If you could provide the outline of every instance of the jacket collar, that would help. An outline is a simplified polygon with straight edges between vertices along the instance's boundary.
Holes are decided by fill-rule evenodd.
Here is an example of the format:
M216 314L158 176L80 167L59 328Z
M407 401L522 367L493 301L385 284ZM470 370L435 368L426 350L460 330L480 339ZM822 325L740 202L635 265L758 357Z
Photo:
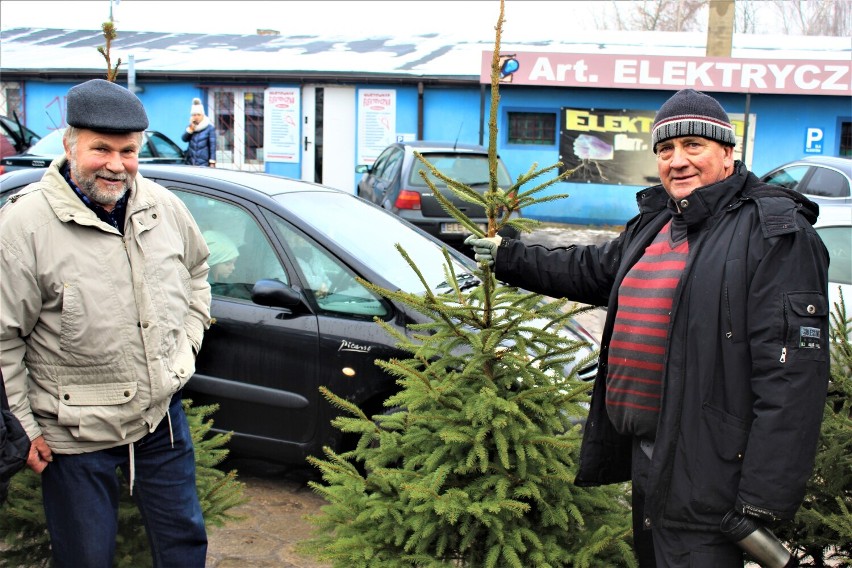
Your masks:
M640 213L648 213L657 212L669 206L674 211L679 209L684 219L688 225L694 225L702 222L725 208L738 199L749 175L748 170L742 162L736 160L733 174L718 182L697 189L687 197L678 201L676 209L674 202L668 195L662 185L652 186L641 191L636 195Z

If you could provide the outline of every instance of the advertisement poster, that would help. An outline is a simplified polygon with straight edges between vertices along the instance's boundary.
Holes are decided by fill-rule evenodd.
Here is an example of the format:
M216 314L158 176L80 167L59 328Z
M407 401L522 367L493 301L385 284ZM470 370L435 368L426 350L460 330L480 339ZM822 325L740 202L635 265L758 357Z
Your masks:
M564 164L559 173L573 168L574 172L566 181L576 183L588 183L647 186L659 183L656 160L651 148L651 132L655 111L612 109L591 109L561 108L563 128L560 133L560 161Z
M561 108L563 129L560 133L560 160L563 164L560 173L570 169L575 172L565 180L572 183L585 183L640 186L644 187L659 184L659 179L656 158L651 148L651 133L656 110L593 109ZM744 115L728 115L734 127L737 143L734 153L734 158L741 161L745 127ZM753 140L756 118L752 113L749 124L749 141ZM748 152L750 158L752 144L748 143Z
M396 141L396 91L392 89L365 89L359 91L358 106L358 164L372 165L376 160L383 149Z
M300 134L299 123L300 101L300 90L296 88L270 88L265 91L264 110L264 160L269 162L299 163L299 146Z

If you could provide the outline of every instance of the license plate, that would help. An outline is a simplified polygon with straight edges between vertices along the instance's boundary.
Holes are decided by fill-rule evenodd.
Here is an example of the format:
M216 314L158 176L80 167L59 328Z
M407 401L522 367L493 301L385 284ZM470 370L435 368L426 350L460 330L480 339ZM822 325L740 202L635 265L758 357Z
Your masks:
M441 223L441 234L470 234L470 231L460 223ZM484 232L486 230L486 226L483 224L478 224L479 229Z

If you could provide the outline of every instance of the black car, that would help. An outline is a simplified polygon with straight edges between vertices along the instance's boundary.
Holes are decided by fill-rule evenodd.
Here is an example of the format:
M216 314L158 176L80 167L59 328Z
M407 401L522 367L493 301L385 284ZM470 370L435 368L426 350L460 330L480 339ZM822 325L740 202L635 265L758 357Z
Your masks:
M444 175L468 185L480 193L487 190L489 182L488 149L482 146L465 144L418 141L394 143L384 149L372 166L358 165L355 172L364 174L357 187L357 195L394 213L448 244L458 246L470 233L444 210L420 174L420 170L429 170L415 157L414 152L420 153ZM484 209L478 205L462 200L448 190L441 192L456 206L484 230L487 222ZM499 187L506 189L512 185L513 181L504 163L498 159L497 178ZM430 178L439 190L447 187L430 173ZM514 229L509 228L501 234L513 237L519 235Z
M280 462L301 463L307 454L319 454L323 445L341 448L341 434L329 424L339 412L321 397L318 388L323 385L373 414L383 410L382 402L398 389L393 379L376 365L375 360L403 356L392 340L372 319L378 316L405 334L409 323L425 321L425 316L405 305L377 296L357 281L358 277L387 289L423 293L426 288L393 245L399 242L422 272L429 288L436 293L450 290L444 271L443 244L397 217L348 193L306 182L271 175L209 168L142 165L139 173L174 191L187 205L207 239L212 258L231 259L218 248L239 252L229 275L213 281L212 324L198 357L196 373L185 388L185 394L197 404L218 404L220 408L212 417L217 430L235 432L230 447L237 454ZM6 197L41 177L43 170L29 169L0 175L0 197ZM474 279L471 260L450 249L455 274L469 282ZM578 357L588 356L596 341L576 323L564 330L567 337L590 344ZM578 372L585 379L595 375L596 362Z
M2 173L24 168L42 168L48 166L53 159L65 153L62 140L65 128L53 131L38 141L24 153L3 158L0 162L0 173ZM184 164L184 151L170 139L160 132L150 130L145 132L143 143L139 153L139 164L149 163L166 164Z
M852 159L848 158L825 156L809 156L774 168L769 172L760 178L762 181L795 190L803 194L821 204L852 204Z

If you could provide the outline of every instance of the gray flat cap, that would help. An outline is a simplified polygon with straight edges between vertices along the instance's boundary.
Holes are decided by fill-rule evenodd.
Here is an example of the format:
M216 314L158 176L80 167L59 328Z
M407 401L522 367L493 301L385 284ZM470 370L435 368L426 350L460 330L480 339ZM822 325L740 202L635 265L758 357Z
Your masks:
M71 126L84 129L111 133L140 132L147 129L149 122L144 108L137 96L125 88L103 79L94 79L72 87L68 92L67 99L66 122Z

